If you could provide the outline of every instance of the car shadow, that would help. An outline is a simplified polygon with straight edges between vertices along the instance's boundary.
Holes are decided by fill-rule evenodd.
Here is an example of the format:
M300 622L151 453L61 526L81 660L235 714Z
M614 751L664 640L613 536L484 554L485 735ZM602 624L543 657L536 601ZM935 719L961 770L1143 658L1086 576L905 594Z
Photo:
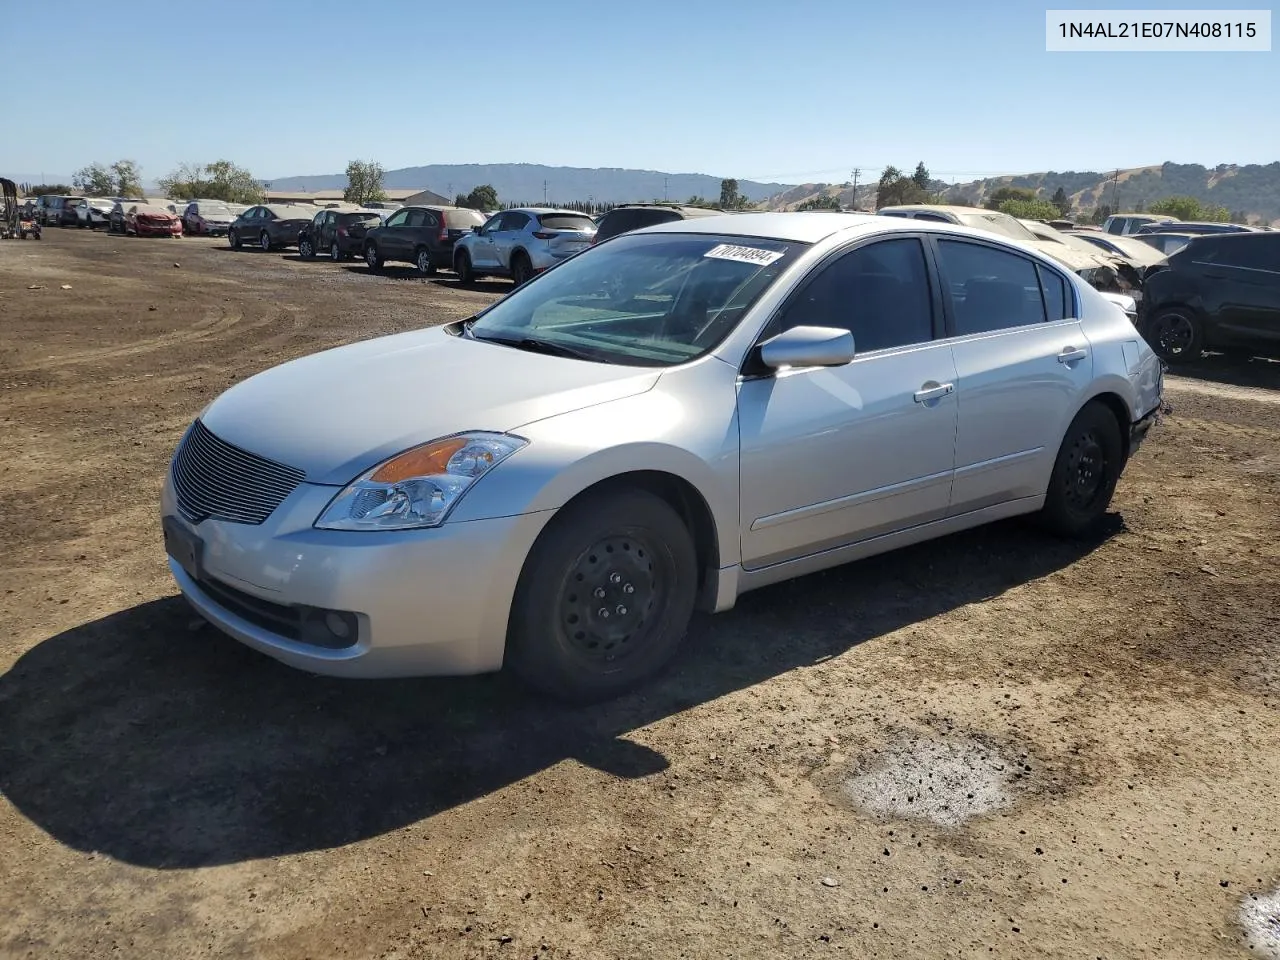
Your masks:
M1207 353L1197 360L1169 366L1168 374L1237 386L1268 388L1280 390L1280 360L1264 358L1246 358L1240 355L1230 355Z
M334 847L389 832L502 789L568 758L623 778L644 778L667 768L667 757L626 737L632 731L695 706L854 649L894 630L991 597L1074 563L1124 526L1114 513L1098 539L1083 543L1054 540L1017 521L1005 522L754 592L725 614L696 619L680 655L665 675L626 697L591 707L568 707L527 693L506 675L387 681L348 681L320 678L286 668L205 626L178 596L136 606L50 637L23 655L0 680L0 790L19 811L63 844L157 869L199 867Z
M475 292L506 295L516 288L510 280L494 279L487 279L477 280L468 285L464 285L455 275L445 275L431 278L432 283L450 288Z

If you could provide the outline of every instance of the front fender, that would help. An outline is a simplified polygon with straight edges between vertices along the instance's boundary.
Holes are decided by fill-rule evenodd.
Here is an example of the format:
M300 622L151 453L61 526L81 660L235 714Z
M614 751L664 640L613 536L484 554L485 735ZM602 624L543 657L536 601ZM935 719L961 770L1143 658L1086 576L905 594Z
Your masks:
M670 474L689 483L706 502L714 523L721 567L737 563L740 555L738 485L739 441L734 384L735 370L713 359L702 371L717 389L698 390L691 395L662 389L666 376L648 393L596 405L533 423L510 431L527 439L530 443L481 479L459 504L448 522L493 518L558 509L589 487L624 474L646 471Z

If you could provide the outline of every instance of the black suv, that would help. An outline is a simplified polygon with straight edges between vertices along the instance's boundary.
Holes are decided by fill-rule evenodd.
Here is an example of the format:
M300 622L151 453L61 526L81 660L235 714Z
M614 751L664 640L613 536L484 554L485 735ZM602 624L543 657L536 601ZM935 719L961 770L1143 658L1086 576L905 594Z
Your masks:
M1196 237L1168 258L1168 266L1147 275L1143 292L1141 330L1155 352L1170 364L1196 360L1206 348L1235 354L1280 357L1280 233L1258 232Z
M475 210L457 207L435 206L411 206L402 208L387 218L384 224L367 231L363 247L363 255L369 270L378 271L386 261L400 261L414 264L423 276L434 274L439 266L450 266L453 261L453 249L457 239L472 232L472 228L485 224L485 217Z
M362 254L367 231L382 224L382 216L376 211L367 210L355 211L344 211L328 209L316 214L312 221L299 232L298 247L300 255L305 259L326 255L334 261L345 260Z
M617 235L657 224L698 217L722 215L725 211L672 204L634 203L614 207L600 219L593 243L598 243Z

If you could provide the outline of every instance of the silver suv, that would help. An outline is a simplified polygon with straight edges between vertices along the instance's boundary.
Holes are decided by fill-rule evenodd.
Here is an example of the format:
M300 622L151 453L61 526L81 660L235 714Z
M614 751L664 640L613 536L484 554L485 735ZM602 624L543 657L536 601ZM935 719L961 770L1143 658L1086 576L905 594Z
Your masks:
M497 213L486 222L458 240L453 255L453 267L462 283L467 284L486 276L509 276L518 287L536 274L589 247L598 229L591 217L578 211L549 208L516 208Z

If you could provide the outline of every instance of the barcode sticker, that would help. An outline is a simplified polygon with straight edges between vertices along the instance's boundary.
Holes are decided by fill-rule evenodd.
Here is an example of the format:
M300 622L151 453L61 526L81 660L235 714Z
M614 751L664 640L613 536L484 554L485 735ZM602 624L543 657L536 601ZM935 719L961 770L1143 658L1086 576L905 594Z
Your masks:
M730 260L762 266L768 266L782 257L784 253L746 246L727 244L720 244L705 253L704 257Z

